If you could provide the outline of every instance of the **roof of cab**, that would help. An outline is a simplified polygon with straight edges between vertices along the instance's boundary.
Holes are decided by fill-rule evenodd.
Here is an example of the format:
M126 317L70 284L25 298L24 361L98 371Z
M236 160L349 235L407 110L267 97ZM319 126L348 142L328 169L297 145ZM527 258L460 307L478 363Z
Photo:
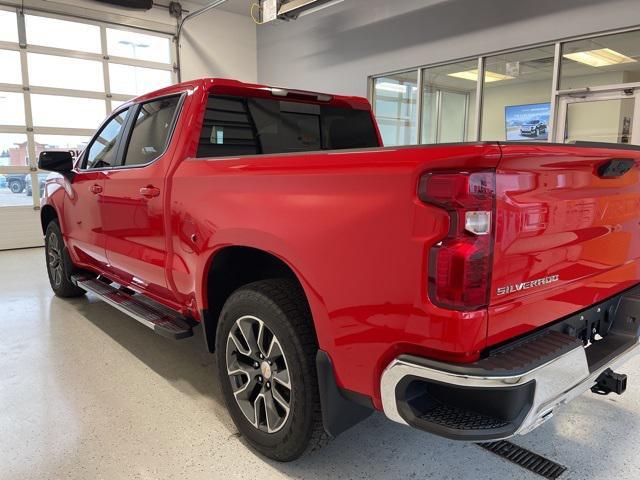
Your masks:
M241 82L236 80L219 78L202 78L184 82L166 87L134 98L131 102L136 103L147 100L201 86L207 90L223 95L245 96L295 101L310 103L326 104L349 108L370 110L370 105L367 99L363 97L338 95L294 89Z

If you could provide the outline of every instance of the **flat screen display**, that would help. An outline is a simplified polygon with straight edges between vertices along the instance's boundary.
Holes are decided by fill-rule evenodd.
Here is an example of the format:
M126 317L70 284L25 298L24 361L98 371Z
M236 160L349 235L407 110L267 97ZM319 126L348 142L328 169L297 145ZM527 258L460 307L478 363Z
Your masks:
M548 139L548 126L551 106L550 102L543 103L507 106L505 108L505 118L506 140L511 141L525 141L538 140L542 141Z

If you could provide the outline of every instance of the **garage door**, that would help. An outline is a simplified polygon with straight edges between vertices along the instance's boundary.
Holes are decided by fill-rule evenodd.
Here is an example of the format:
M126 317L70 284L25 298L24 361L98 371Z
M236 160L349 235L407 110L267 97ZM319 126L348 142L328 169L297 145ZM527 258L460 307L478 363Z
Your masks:
M0 249L21 248L42 245L42 237L39 224L40 187L48 173L37 171L37 157L41 151L51 149L82 150L99 123L116 107L134 96L174 83L173 60L174 52L170 36L121 28L117 26L32 12L0 7L0 126Z

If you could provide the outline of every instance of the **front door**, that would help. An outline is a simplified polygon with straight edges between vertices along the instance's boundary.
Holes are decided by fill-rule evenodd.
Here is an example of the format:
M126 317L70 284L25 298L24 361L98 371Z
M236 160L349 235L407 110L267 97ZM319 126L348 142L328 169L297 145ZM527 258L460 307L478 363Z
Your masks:
M562 95L559 100L558 125L555 141L561 143L580 141L615 143L640 145L640 90L632 88L627 89L597 92L583 92Z
M70 204L65 206L64 210L62 230L65 234L65 240L72 254L81 264L104 269L107 264L105 248L105 239L102 226L101 210L107 173L116 164L118 148L128 113L128 108L117 113L105 122L86 148L73 178L70 182L65 182L65 187L69 190L64 200Z
M131 129L127 141L123 141L119 153L120 165L107 173L101 207L102 225L106 241L105 246L110 269L125 282L158 299L172 302L173 296L167 285L166 271L167 265L166 233L164 212L165 182L172 156L166 151L174 124L176 111L180 101L180 96L171 96L141 104L133 107Z

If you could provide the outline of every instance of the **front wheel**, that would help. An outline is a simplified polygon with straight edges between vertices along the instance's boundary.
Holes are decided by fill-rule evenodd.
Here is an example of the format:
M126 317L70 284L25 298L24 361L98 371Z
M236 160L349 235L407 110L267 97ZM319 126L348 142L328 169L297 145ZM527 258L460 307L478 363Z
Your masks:
M10 191L15 194L21 193L24 189L24 187L20 181L11 181L9 185Z
M47 227L45 235L45 246L48 275L51 287L57 296L65 298L77 297L86 294L84 290L76 286L71 280L71 274L72 264L68 256L61 231L57 220L52 220Z
M227 300L221 313L216 339L216 351L219 376L228 410L237 428L251 446L267 457L280 461L290 461L323 445L328 439L322 424L315 360L318 347L312 325L309 310L300 287L289 280L273 279L253 283L236 290Z

